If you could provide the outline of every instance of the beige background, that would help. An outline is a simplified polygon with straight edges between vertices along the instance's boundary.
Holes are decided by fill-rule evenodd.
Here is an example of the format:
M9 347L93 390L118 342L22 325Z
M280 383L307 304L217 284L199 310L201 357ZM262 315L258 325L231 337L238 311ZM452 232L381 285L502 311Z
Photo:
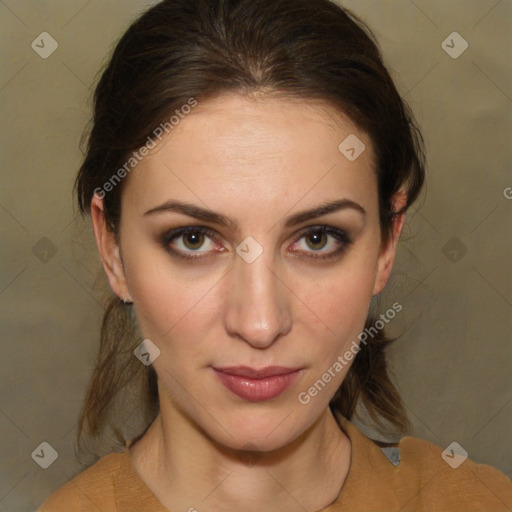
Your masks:
M461 444L475 461L489 463L512 476L511 292L511 228L512 190L511 159L511 68L512 0L348 0L343 3L365 19L375 31L399 88L415 111L427 140L429 164L427 191L415 212L411 211L393 279L386 292L388 302L400 301L405 307L392 324L393 332L405 332L392 352L396 377L414 425L413 434L445 447L454 440ZM106 54L132 18L149 4L139 0L67 1L0 0L1 56L0 99L2 103L0 220L2 261L0 280L0 304L2 315L2 363L0 511L34 511L51 492L85 468L76 461L73 444L78 413L97 349L103 279L98 279L99 263L88 224L75 217L71 194L72 182L81 158L77 143L90 116L90 87ZM60 456L48 469L39 468L30 455L43 440L51 444ZM30 46L42 31L49 32L60 46L48 59L42 59ZM451 58L440 45L455 30L470 44L458 59Z

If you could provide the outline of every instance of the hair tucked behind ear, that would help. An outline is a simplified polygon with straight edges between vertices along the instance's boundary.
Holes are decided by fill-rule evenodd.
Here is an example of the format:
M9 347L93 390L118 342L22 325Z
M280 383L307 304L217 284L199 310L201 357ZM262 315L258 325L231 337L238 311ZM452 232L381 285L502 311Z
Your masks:
M424 146L421 133L407 104L400 96L386 67L371 30L351 12L328 0L163 0L134 21L119 41L101 76L94 95L94 114L84 159L75 182L78 204L82 214L89 213L91 200L96 190L102 190L104 213L108 228L116 234L119 228L126 164L132 154L144 146L163 122L169 125L170 117L190 110L191 99L199 104L224 93L252 94L320 101L350 118L358 128L368 134L374 151L382 241L388 240L393 228L393 197L402 189L407 199L400 212L405 212L419 195L424 181ZM133 354L136 345L135 322L118 301L106 308L97 364L86 398L80 422L79 436L85 424L93 434L98 434L111 416L114 432L124 426L114 404L127 386L132 386L134 396L143 396L154 416L157 393L154 369L140 364ZM406 416L400 398L387 373L385 350L390 342L381 331L358 354L343 384L330 404L350 419L360 397L372 417L386 419L399 430L406 426Z

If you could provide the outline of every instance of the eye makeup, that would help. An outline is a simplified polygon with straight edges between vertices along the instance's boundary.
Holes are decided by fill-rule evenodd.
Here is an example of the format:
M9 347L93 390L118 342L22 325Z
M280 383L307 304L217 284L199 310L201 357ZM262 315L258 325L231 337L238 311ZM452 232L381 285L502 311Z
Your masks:
M220 236L213 230L204 226L187 226L165 232L160 238L160 242L163 248L173 257L186 260L202 260L212 257L214 252L225 252L220 240ZM341 256L354 242L345 230L327 225L317 225L310 227L295 238L291 251L295 257L307 258L321 260L334 259ZM323 244L319 249L323 249L329 245L334 245L335 249L327 251L300 249L297 246L302 239L306 240L317 239L311 245L319 245L318 236ZM212 251L200 251L190 247L199 244L199 250L208 238L218 247ZM180 241L185 250L176 248L176 240ZM310 244L306 242L306 246L311 248Z

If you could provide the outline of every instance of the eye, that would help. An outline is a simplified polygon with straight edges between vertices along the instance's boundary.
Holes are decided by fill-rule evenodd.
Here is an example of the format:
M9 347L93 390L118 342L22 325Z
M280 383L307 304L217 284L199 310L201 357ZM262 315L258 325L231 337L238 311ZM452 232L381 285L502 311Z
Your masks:
M328 226L314 226L300 236L300 238L293 245L292 252L305 252L307 257L322 259L332 258L343 253L348 246L353 243L346 232L342 230ZM305 243L300 243L302 241Z
M209 229L201 227L194 227L192 226L179 229L166 234L162 237L162 243L165 249L173 255L184 258L193 259L200 258L205 254L210 252L218 246L214 241L216 240L215 233ZM202 247L206 250L199 251ZM218 251L223 252L222 249Z

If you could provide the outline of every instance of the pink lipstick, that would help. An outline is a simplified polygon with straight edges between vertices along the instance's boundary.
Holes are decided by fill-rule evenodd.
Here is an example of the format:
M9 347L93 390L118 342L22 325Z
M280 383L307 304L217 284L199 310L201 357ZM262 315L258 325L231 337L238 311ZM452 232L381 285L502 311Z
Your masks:
M283 393L295 380L301 372L301 368L291 368L276 366L271 366L258 370L243 366L235 367L223 367L213 368L214 372L225 387L238 396L246 400L253 402L263 401L271 399Z

